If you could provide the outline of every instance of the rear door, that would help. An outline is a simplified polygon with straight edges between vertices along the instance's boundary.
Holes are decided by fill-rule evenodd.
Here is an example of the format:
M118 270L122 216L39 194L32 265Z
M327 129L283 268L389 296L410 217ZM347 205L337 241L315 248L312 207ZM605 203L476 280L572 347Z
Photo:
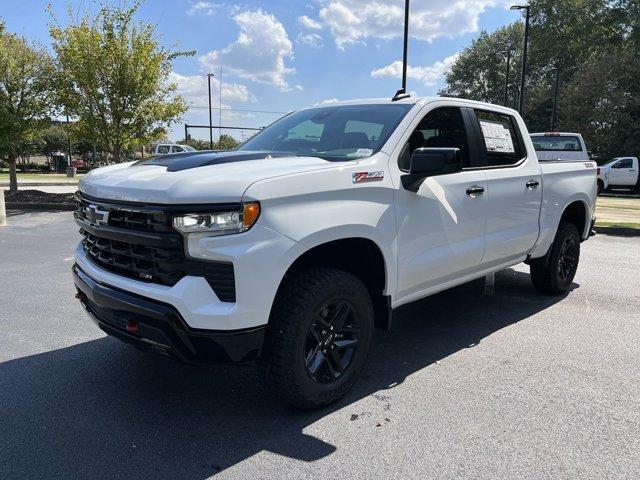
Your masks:
M396 187L394 200L397 223L398 281L398 298L410 296L416 298L426 291L476 272L484 252L485 216L487 209L487 200L484 192L487 187L486 176L483 170L475 168L479 163L477 150L468 137L469 117L466 110L435 102L422 111L397 148L397 164L393 159L391 167ZM423 147L460 148L463 157L464 171L452 174L427 177L417 192L405 190L400 181L401 175L408 171L410 156L415 149Z
M539 219L542 197L542 185L541 172L536 158L528 158L527 152L521 129L516 118L508 113L478 109L474 109L474 124L479 134L482 153L482 163L487 179L486 246L482 263L485 268L510 262L516 259L526 256L537 240L539 232Z

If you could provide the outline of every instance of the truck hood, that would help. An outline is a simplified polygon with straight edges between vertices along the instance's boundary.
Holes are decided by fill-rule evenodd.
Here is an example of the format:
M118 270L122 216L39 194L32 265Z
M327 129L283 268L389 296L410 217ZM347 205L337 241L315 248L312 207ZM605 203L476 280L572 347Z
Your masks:
M82 193L96 198L123 201L169 204L193 204L239 202L248 187L258 181L279 176L335 167L335 163L315 157L303 157L289 156L280 152L235 152L199 152L164 156L150 160L115 165L94 170L85 176L79 183L79 188Z

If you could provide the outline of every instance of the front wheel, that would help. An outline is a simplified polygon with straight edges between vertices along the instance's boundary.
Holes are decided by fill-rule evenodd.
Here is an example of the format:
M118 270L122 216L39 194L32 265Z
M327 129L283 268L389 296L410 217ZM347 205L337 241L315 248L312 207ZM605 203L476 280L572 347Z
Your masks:
M270 389L287 404L304 409L318 408L338 400L351 388L357 379L366 361L373 329L373 307L368 291L359 278L342 271L325 268L314 268L299 272L286 279L275 301L259 366Z
M578 267L580 252L580 236L575 225L567 223L562 223L559 227L549 255L548 261L546 265L536 263L532 263L530 267L531 277L534 286L543 293L557 295L565 292L569 287L573 281Z

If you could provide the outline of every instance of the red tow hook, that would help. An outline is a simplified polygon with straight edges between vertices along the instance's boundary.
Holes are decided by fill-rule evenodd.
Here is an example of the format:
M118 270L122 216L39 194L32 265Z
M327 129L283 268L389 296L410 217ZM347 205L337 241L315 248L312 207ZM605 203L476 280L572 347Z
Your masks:
M135 322L131 321L133 322L128 322L125 326L125 328L128 332L133 333L138 333L140 328L140 326L138 322Z
M84 292L80 291L79 291L75 294L75 298L81 301L86 300L87 296Z

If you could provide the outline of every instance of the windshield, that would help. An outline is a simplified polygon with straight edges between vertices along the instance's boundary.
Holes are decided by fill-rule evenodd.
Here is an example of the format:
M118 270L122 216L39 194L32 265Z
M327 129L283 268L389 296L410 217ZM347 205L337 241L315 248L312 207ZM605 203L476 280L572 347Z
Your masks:
M582 148L580 140L577 136L562 136L556 135L554 136L532 136L531 138L536 151L582 151Z
M335 161L350 160L355 158L366 157L378 152L413 105L409 104L391 104L387 105L355 105L322 107L295 112L279 120L239 147L238 150L249 151L289 152L298 156L313 156Z
M186 145L184 145L183 148L188 152L194 152L196 151L193 147Z

